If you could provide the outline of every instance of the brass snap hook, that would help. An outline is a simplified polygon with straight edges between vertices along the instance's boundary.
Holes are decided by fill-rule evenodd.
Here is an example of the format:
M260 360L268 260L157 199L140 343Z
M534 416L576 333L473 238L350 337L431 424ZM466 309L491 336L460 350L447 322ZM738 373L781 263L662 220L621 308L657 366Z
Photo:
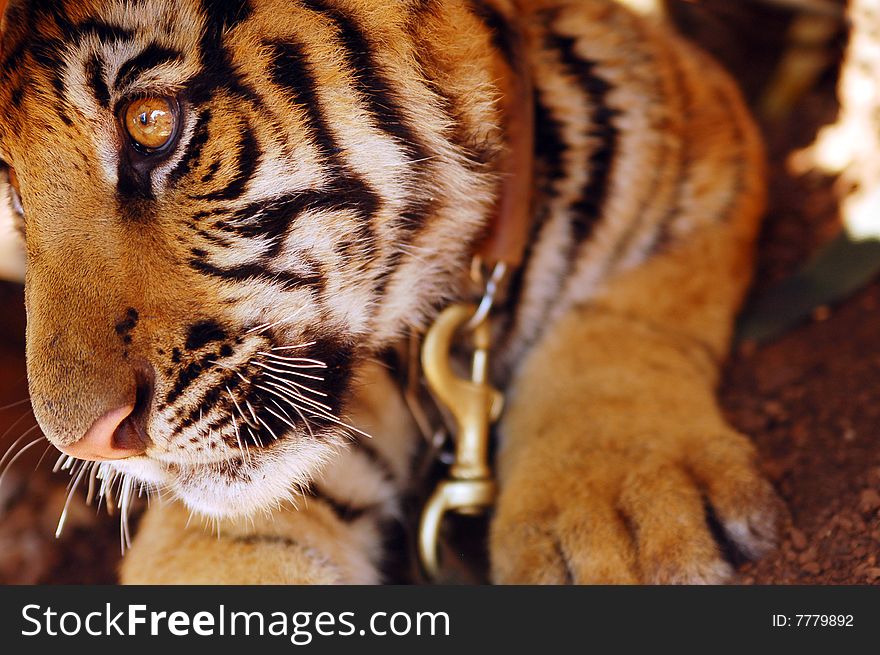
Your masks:
M478 308L472 305L454 305L442 312L425 337L422 352L422 365L428 385L437 399L454 417L456 426L455 460L449 471L449 479L440 483L431 496L422 514L419 532L419 553L422 564L428 576L435 577L439 570L437 551L439 533L443 518L448 511L472 516L484 511L494 503L496 491L488 460L490 427L500 416L503 404L503 395L488 383L491 330L488 321L482 320L473 327L472 335L474 350L470 379L460 377L453 371L451 363L451 350L454 338L477 314Z

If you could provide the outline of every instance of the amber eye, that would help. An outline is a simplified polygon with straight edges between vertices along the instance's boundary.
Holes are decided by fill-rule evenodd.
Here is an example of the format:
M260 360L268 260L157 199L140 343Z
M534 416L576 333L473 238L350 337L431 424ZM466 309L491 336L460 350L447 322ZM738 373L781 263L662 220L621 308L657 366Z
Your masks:
M169 144L174 136L176 129L177 116L172 102L167 99L159 97L148 97L137 99L129 103L125 109L123 117L125 129L136 144L149 152L153 152L161 150Z

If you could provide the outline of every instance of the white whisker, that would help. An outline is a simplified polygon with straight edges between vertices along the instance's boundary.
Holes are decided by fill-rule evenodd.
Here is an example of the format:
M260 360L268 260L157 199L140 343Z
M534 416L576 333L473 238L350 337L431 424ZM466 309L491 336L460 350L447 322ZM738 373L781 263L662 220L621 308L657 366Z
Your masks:
M282 384L278 384L267 380L266 384L276 388L278 392L284 395L301 401L310 407L315 411L320 411L332 414L332 408L324 404L305 396L295 389ZM257 385L257 387L272 392L261 385Z
M249 411L254 420L254 425L256 425L260 422L255 411L252 405L249 401L245 400L245 403L248 408Z
M372 435L343 421L332 414L329 409L326 411L312 407L302 407L303 411L311 412L314 418L320 418L328 421L362 435L367 438L372 439ZM284 394L283 399L291 404L295 404L294 400L308 401L309 399L281 387L270 382L270 384L279 388ZM263 387L259 387L271 393L273 392Z
M328 394L317 390L292 380L269 373L263 374L268 378L290 389L298 394L302 392L308 392L322 398L327 398ZM328 411L330 408L316 400L312 399L314 403L327 407Z
M129 516L132 499L132 493L134 484L132 479L128 476L124 475L122 480L120 492L120 529L121 551L124 556L126 549L131 547L131 539L129 527Z
M253 361L253 364L267 370L286 375L292 375L321 382L325 381L323 377L311 375L295 371L281 369L275 368L263 362Z
M44 438L42 436L32 441L19 450L17 454L8 461L0 474L0 485L2 485L4 479L14 463L27 451L36 444L41 442Z
M259 351L258 350L257 355L282 361L286 363L303 363L308 365L298 368L317 368L326 369L327 367L326 363L311 358L295 357L286 357L273 354L269 352Z
M86 499L86 503L89 507L93 504L97 487L98 464L95 461L90 468L89 480Z
M72 484L67 495L65 502L55 533L55 537L59 538L63 530L68 514L69 507L75 492L83 478L87 469L84 464L80 469Z
M250 457L249 448L246 452L246 446L244 446L241 440L240 431L238 424L235 418L234 407L230 412L230 417L232 421L239 450L243 457L250 463ZM235 402L227 386L227 392L232 400Z
M0 467L1 469L7 459L19 443L28 437L34 430L38 429L38 426L33 426L26 431L11 444L4 454L2 458L0 458Z
M248 433L250 436L261 448L264 447L264 444L258 433L259 431L259 427L253 428L257 430L257 434L254 433L252 429L252 426L248 425L247 428Z
M30 402L30 398L25 398L25 399L18 401L10 403L4 406L0 406L0 411L5 411L22 405ZM25 416L28 414L26 412Z
M262 424L269 432L272 436L273 440L277 441L278 439L277 435L275 433L267 423L262 419L258 419L260 424ZM270 411L272 410L267 410ZM261 445L262 447L262 442Z
M315 436L311 424L305 416L300 409L291 403L288 403L300 417L303 421L309 433L310 437L314 438ZM283 412L290 418L285 411L281 406L274 398L268 399L277 406Z

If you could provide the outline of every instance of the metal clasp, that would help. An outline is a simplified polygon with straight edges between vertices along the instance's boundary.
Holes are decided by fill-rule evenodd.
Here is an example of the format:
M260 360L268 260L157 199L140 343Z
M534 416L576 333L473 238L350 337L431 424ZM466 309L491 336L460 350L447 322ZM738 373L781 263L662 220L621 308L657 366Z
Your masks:
M423 371L429 387L436 398L455 419L455 461L450 468L448 479L441 482L431 496L422 513L419 531L419 555L426 573L433 578L438 574L438 537L444 516L449 512L470 515L479 514L493 505L497 493L489 464L489 442L491 425L500 417L504 396L488 382L491 329L485 314L474 305L454 305L442 312L425 337L421 355ZM453 371L451 360L452 345L457 333L465 327L470 328L474 348L470 379L462 378ZM484 318L472 326L473 319L482 313Z

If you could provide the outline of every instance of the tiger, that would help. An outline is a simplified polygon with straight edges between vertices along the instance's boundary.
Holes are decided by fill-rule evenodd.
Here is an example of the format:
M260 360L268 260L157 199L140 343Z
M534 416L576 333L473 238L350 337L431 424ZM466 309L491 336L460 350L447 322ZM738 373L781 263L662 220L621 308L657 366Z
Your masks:
M451 304L474 302L473 262L509 192L523 194L528 224L522 260L506 274L492 308L491 382L507 399L494 433L498 493L487 536L489 579L496 584L722 583L734 579L729 549L758 559L776 544L784 511L749 439L727 424L715 396L736 313L750 283L754 246L766 200L762 138L735 83L714 61L658 18L643 16L612 0L10 0L3 19L0 61L0 155L26 253L27 365L32 409L46 437L83 476L118 484L120 506L141 488L158 496L140 521L119 573L128 584L377 584L386 581L390 528L401 519L423 441L404 389L400 353ZM511 113L529 117L534 142L525 154L532 175L513 179ZM511 78L499 71L520 71L530 79L526 104L510 101Z

